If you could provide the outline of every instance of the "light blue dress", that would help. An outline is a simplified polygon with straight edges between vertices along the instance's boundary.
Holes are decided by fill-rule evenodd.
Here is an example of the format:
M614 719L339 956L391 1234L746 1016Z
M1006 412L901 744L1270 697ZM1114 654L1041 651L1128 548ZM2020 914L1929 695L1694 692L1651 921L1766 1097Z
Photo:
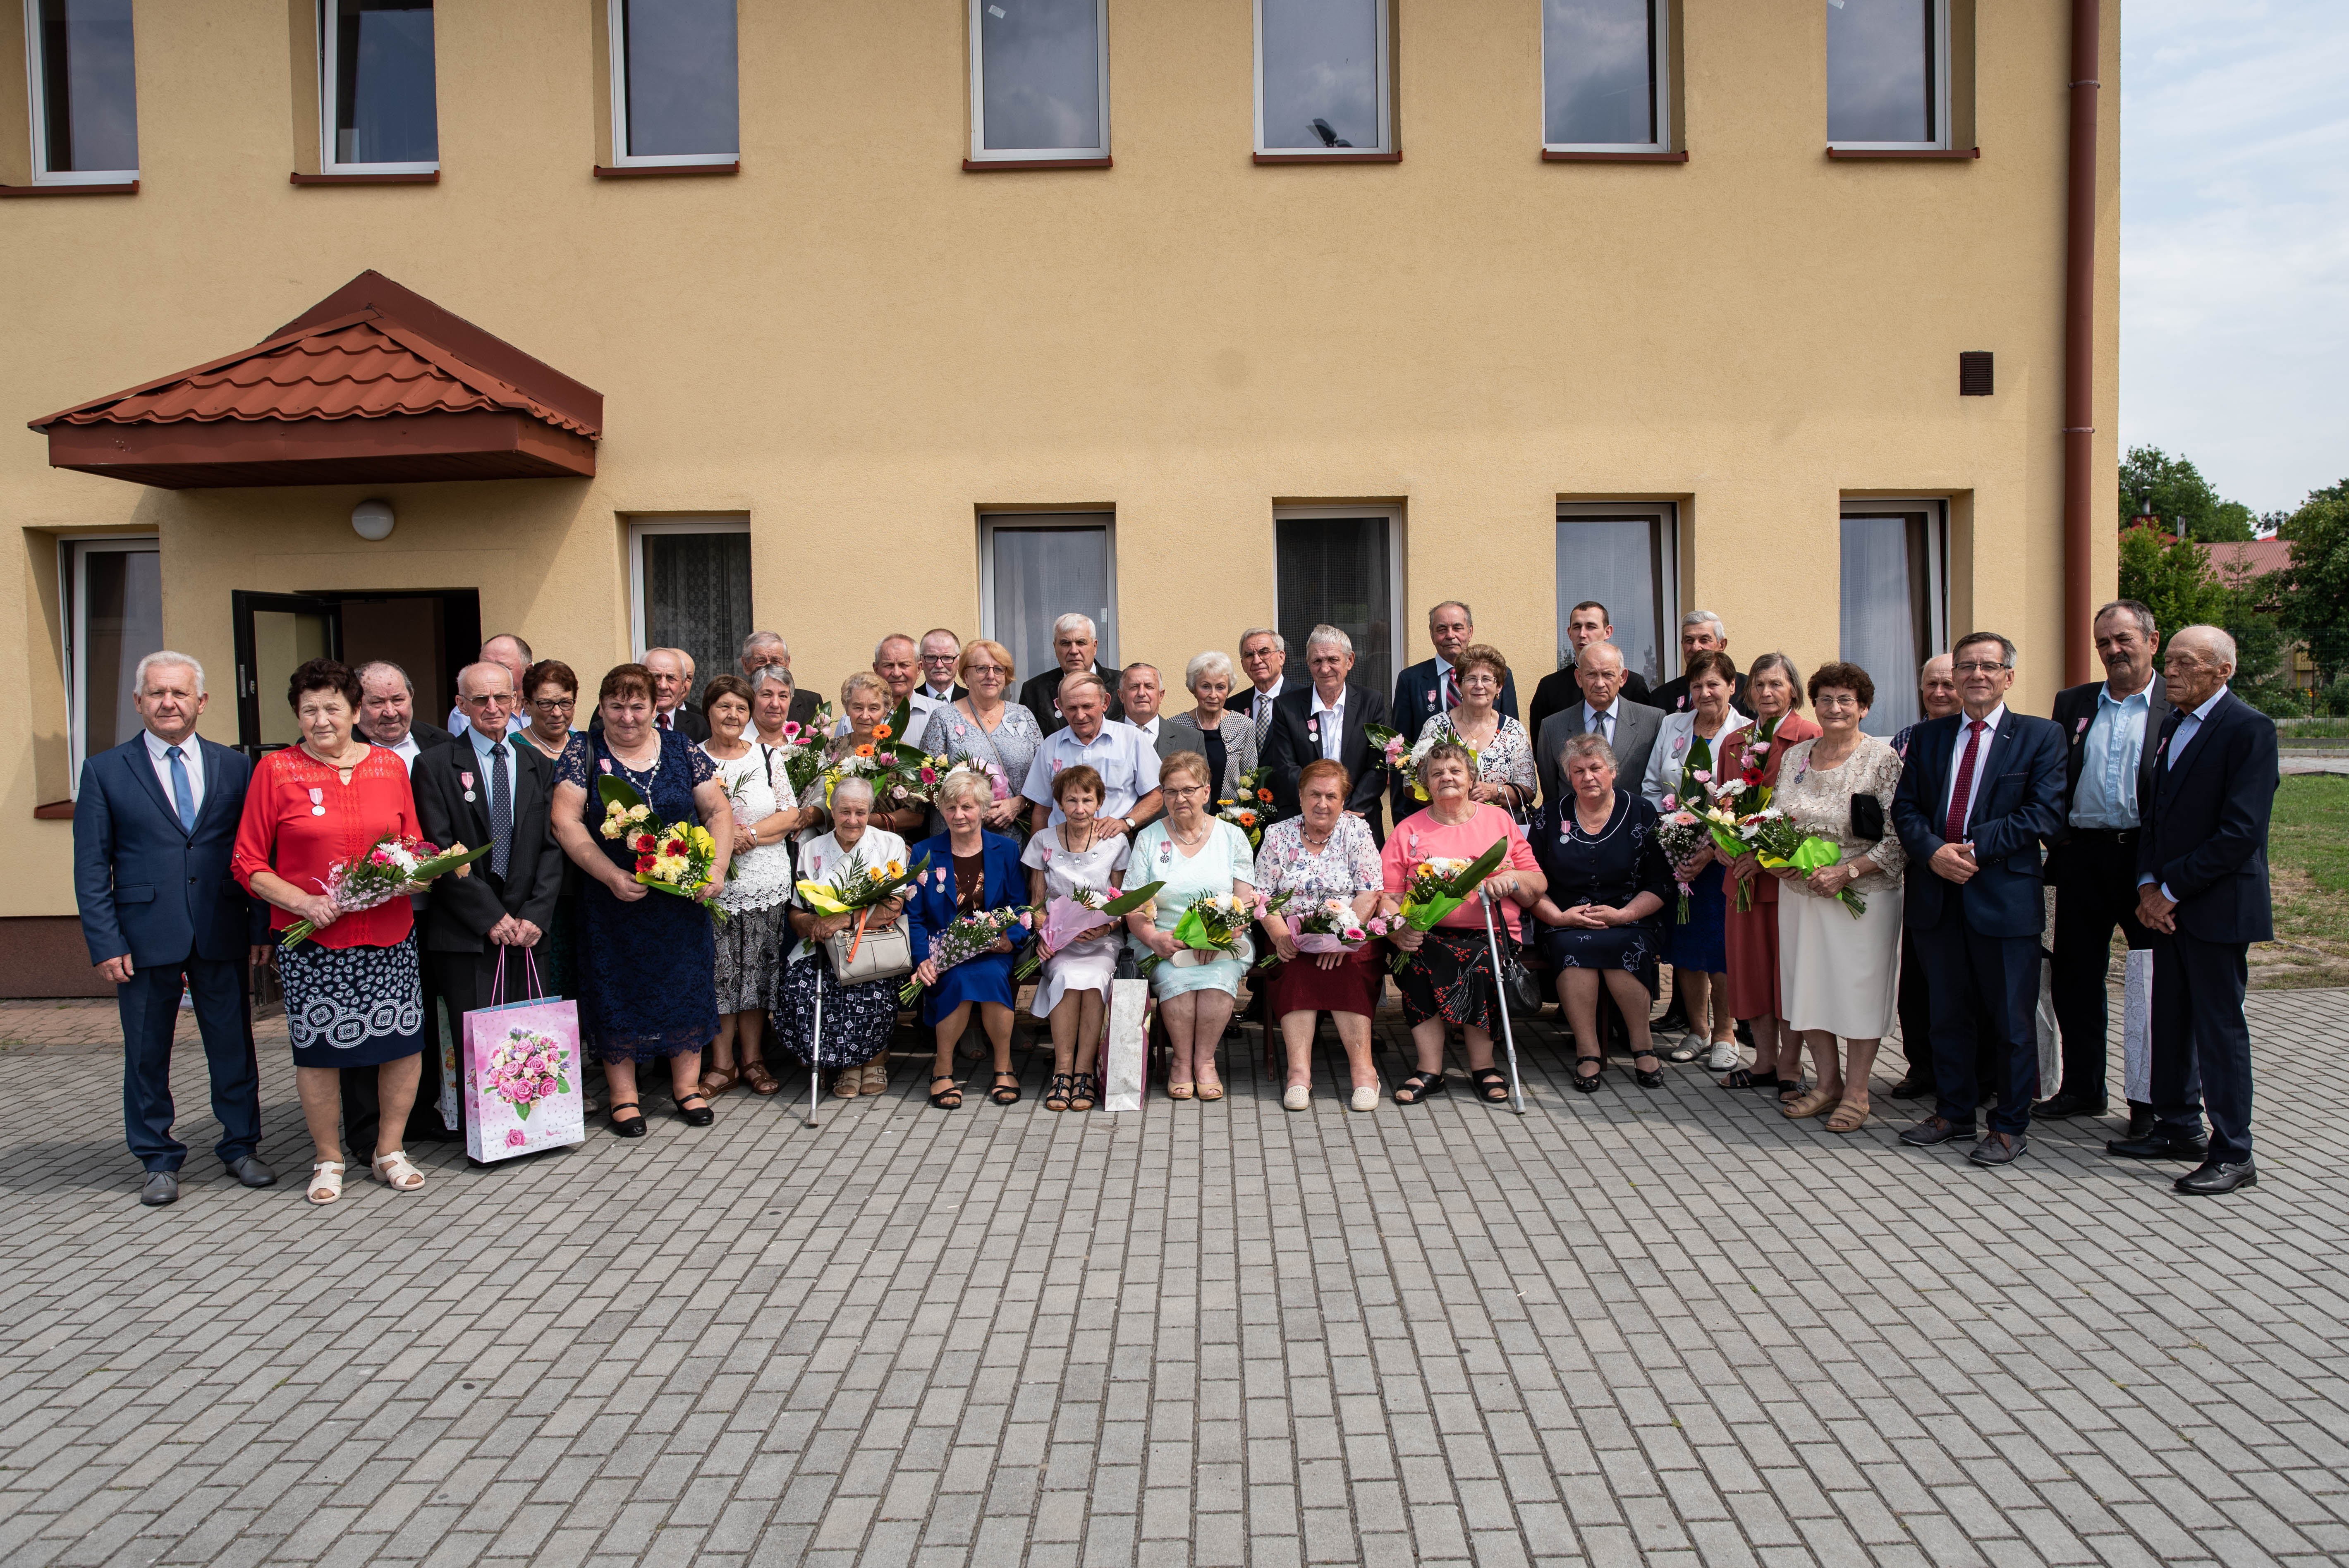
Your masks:
M1214 819L1208 839L1188 858L1174 844L1162 818L1141 830L1134 837L1124 882L1129 889L1154 881L1165 883L1153 899L1157 929L1171 932L1194 900L1202 893L1229 894L1236 882L1255 884L1254 856L1244 831L1228 821ZM1243 936L1237 957L1221 957L1201 965L1179 964L1171 959L1158 965L1151 977L1154 993L1162 998L1215 987L1236 996L1240 978L1256 954L1250 940ZM1149 956L1148 947L1129 934L1137 960Z

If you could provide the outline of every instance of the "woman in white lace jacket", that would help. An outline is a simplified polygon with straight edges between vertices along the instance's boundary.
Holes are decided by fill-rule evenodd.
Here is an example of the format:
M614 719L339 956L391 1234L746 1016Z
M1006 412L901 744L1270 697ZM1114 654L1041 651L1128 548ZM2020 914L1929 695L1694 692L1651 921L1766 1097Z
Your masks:
M781 1087L761 1058L765 1011L777 1004L781 989L782 951L789 943L784 904L793 889L792 851L787 836L802 825L808 814L790 803L790 780L777 748L759 741L750 727L753 700L749 686L729 674L712 678L702 701L712 736L704 745L735 815L737 854L717 903L729 918L715 928L717 1008L720 1017L700 1087L712 1099L745 1080L756 1094L771 1095Z
M1848 1133L1867 1122L1869 1112L1869 1077L1880 1042L1895 1020L1903 907L1904 848L1890 826L1890 808L1903 766L1889 743L1858 729L1875 696L1872 679L1859 665L1837 661L1816 671L1806 686L1822 735L1792 746L1784 755L1771 803L1806 834L1832 841L1843 851L1838 863L1804 874L1786 867L1773 871L1783 884L1778 906L1781 990L1787 1018L1811 1051L1817 1080L1812 1091L1785 1108L1787 1117L1808 1118L1831 1109L1827 1130ZM1847 1061L1838 1062L1837 1037L1847 1042ZM1842 894L1865 904L1857 913Z

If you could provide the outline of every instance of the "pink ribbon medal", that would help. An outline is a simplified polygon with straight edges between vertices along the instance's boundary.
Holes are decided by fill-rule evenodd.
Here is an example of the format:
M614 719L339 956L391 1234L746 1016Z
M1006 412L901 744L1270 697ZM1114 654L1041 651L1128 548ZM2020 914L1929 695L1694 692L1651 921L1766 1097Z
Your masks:
M311 814L315 816L322 816L326 814L326 809L323 804L324 789L313 787L307 790L311 802Z
M464 793L462 799L469 802L475 800L474 778L471 772L460 771L460 778Z

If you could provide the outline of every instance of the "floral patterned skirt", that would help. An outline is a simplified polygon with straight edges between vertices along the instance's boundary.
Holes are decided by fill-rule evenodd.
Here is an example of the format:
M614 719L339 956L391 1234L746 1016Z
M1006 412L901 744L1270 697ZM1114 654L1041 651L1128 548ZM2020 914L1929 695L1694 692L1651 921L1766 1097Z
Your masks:
M780 903L764 909L731 913L727 922L714 932L716 1007L720 1015L771 1009L777 1006L782 995L783 953L792 941L786 920L787 905Z
M1406 1022L1413 1026L1439 1017L1448 1023L1494 1031L1501 1025L1495 1008L1497 991L1491 951L1484 932L1438 927L1425 932L1425 941L1398 978Z
M309 941L276 950L292 1052L296 1067L341 1068L378 1065L420 1053L426 1047L426 1021L416 934L412 932L388 946L363 945L335 949Z
M896 1022L896 991L905 983L902 977L875 980L844 987L834 977L829 961L820 952L786 965L774 1037L783 1048L802 1062L827 1068L855 1066L867 1062L885 1049Z

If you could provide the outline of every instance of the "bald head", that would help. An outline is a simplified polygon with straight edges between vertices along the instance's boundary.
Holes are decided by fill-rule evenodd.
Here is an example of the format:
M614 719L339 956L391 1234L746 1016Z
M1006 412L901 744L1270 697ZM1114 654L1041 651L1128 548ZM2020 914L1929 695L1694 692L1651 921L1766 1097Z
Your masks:
M1943 652L1926 660L1920 668L1919 679L1921 712L1926 718L1938 718L1956 713L1960 707L1952 655Z
M1583 694L1585 702L1594 712L1606 713L1616 702L1626 678L1622 651L1613 643L1602 640L1590 643L1578 650L1574 666L1577 683Z

